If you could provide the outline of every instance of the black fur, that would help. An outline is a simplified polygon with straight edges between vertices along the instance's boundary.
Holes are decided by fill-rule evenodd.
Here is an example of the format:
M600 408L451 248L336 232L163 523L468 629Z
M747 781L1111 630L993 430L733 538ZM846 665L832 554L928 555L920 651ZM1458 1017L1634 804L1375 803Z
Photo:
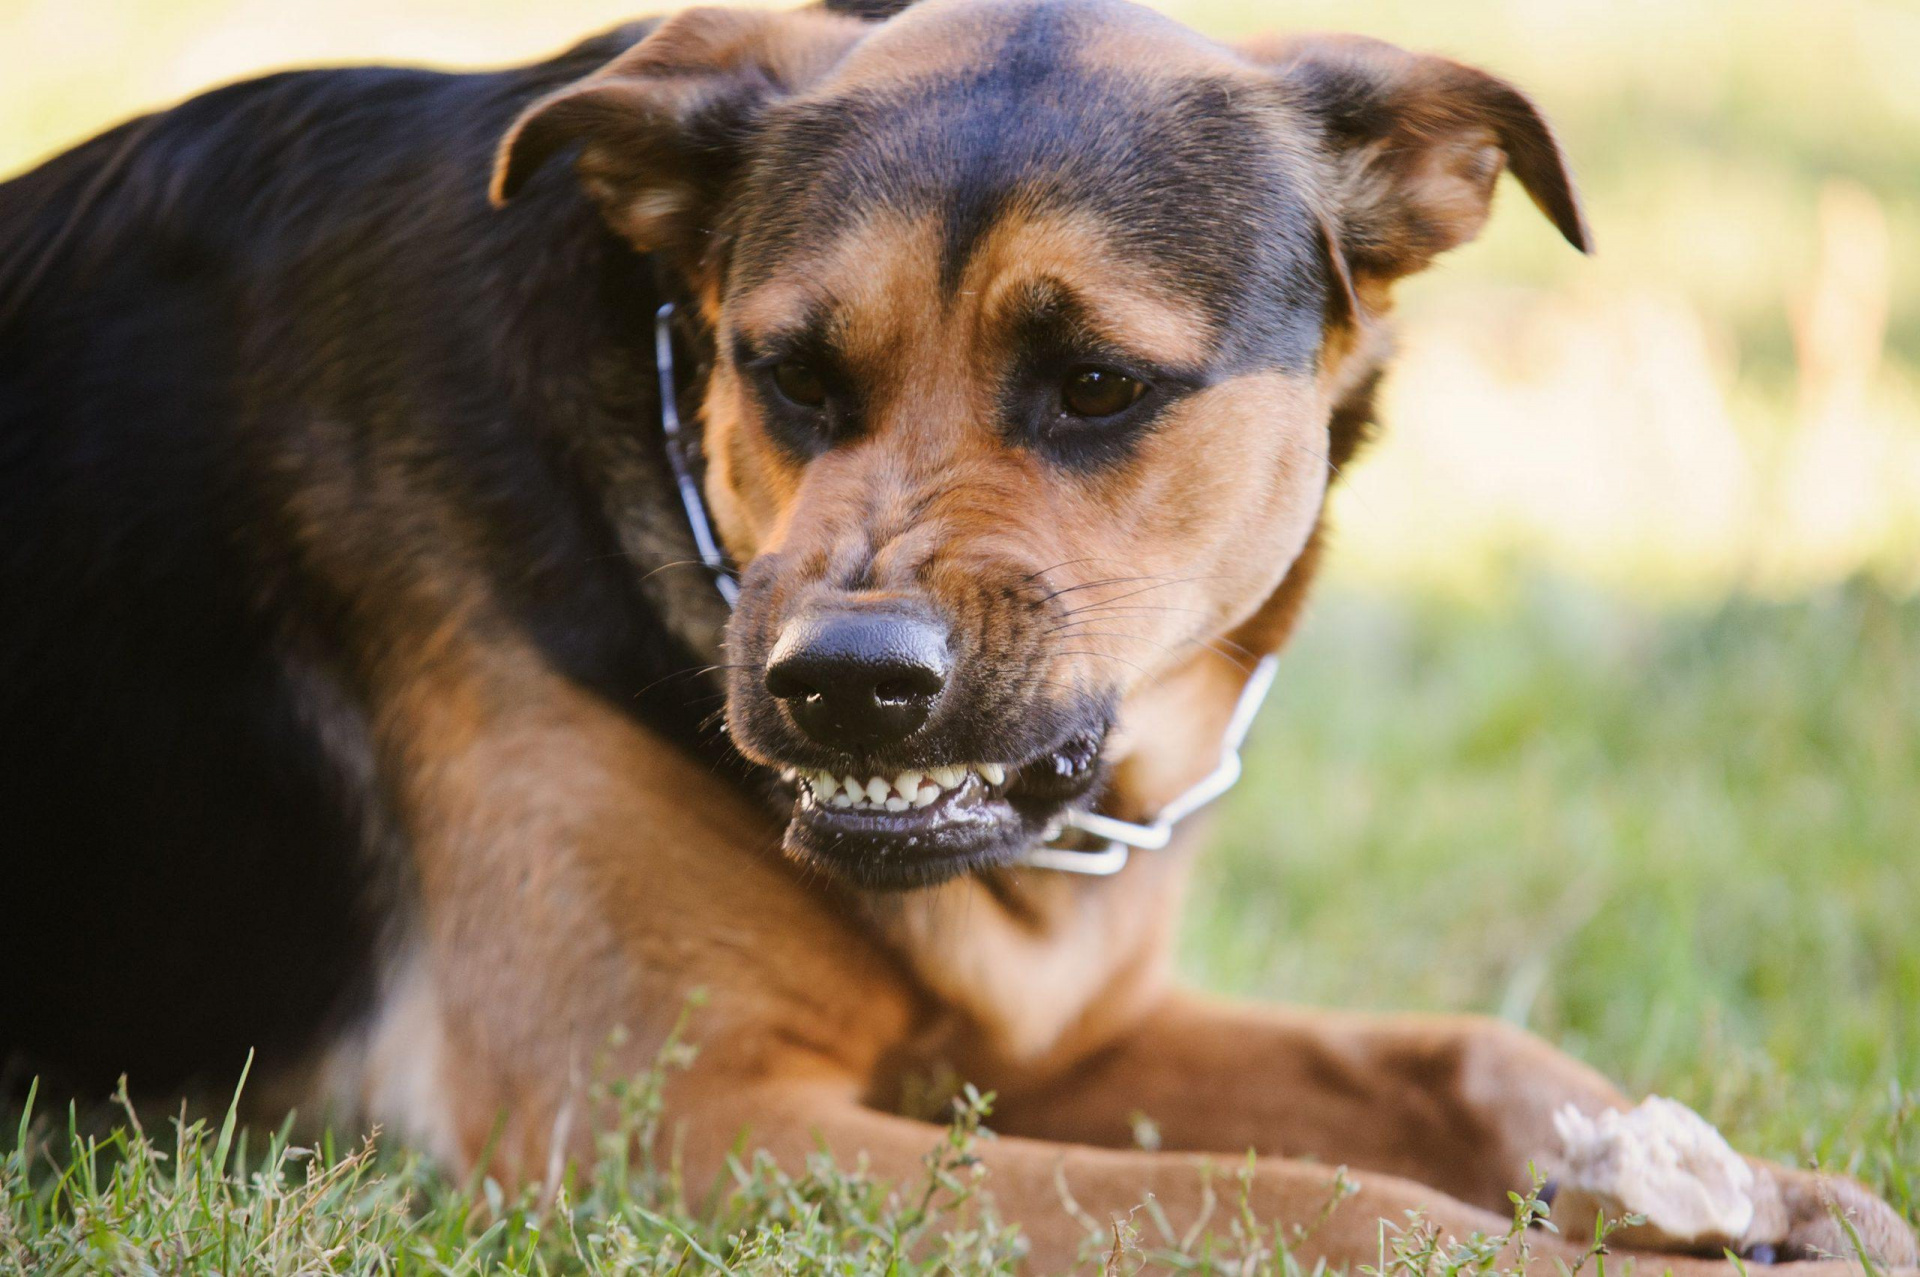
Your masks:
M692 749L723 750L703 724L718 700L687 673L698 659L660 620L663 585L641 585L642 570L689 557L659 455L650 323L660 293L651 264L615 240L560 165L539 177L508 212L490 209L484 193L495 143L528 101L597 67L644 33L635 25L530 68L471 76L373 68L277 75L225 88L103 135L0 187L0 741L0 922L10 973L0 984L0 1056L16 1085L32 1071L98 1094L123 1069L147 1090L231 1079L252 1046L271 1064L294 1059L367 991L382 920L405 915L404 857L384 855L388 816L369 750L364 679L393 618L368 614L368 597L403 597L410 580L476 585L553 665ZM657 531L638 568L607 514L617 504Z

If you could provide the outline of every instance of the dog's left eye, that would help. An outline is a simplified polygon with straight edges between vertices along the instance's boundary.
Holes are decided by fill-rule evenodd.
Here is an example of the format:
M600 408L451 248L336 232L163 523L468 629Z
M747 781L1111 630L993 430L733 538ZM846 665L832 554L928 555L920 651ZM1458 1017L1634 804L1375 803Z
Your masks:
M1114 369L1095 366L1083 366L1070 370L1061 387L1061 404L1070 415L1085 418L1102 418L1116 415L1137 402L1146 391L1146 386L1138 379Z
M772 367L771 374L773 384L782 396L799 407L818 408L825 403L828 393L825 381L817 370L803 361L796 359L784 359Z

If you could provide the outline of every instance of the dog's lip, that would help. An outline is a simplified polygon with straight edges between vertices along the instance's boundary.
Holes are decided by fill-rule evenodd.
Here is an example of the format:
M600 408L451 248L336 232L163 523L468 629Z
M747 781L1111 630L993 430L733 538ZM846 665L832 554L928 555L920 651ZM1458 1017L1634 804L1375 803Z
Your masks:
M906 769L890 777L845 775L851 768L783 768L782 774L795 798L785 841L789 853L855 885L891 889L929 885L975 870L1010 862L1041 837L1065 806L1083 796L1096 782L1105 730L1080 732L1022 764L976 764L958 767ZM915 802L902 802L901 776L914 783ZM924 786L957 778L958 784L939 783L934 794ZM858 804L849 794L864 789Z
M975 773L968 773L958 785L941 791L938 796L918 806L900 806L896 800L859 807L824 802L803 783L799 788L794 819L824 830L903 839L906 850L915 849L917 835L934 832L954 833L967 826L1000 826L1017 817L1002 790Z
M885 807L897 815L945 810L953 805L945 800L964 786L975 787L992 796L1042 802L1074 799L1091 787L1100 770L1106 727L1080 731L1037 755L1017 762L927 763L906 767L881 768L847 759L832 760L829 766L777 765L782 782L795 791L798 801L842 815L858 815L870 807Z
M905 774L925 776L913 801L904 800L897 782L879 798L877 777L874 789L854 800L843 783L828 791L803 772L792 781L796 794L789 836L834 848L836 855L881 855L893 859L936 859L972 849L977 844L1000 840L1023 822L1007 795L1007 769L989 765L986 769L954 768L936 784L933 772Z
M810 800L823 809L852 813L877 808L898 814L912 810L924 811L971 786L997 792L1008 783L1009 767L993 763L937 764L882 773L852 766L830 769L784 768L781 778L796 788L803 801Z
M975 870L1007 863L1029 845L1034 835L1033 823L1004 795L971 774L963 784L923 807L894 810L872 805L864 809L823 805L809 792L799 792L783 843L791 856L853 886L892 890L933 885Z

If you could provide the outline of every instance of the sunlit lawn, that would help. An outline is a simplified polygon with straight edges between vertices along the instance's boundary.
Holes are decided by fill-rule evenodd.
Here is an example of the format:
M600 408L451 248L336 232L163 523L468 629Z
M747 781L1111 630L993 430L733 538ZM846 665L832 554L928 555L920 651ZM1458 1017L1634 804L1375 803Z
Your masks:
M1193 909L1185 965L1203 983L1250 994L1378 1008L1414 1007L1490 1010L1544 1032L1638 1090L1658 1089L1690 1101L1773 1153L1849 1154L1834 1138L1897 1086L1920 1088L1920 606L1860 585L1789 605L1742 603L1653 613L1536 581L1504 604L1475 607L1338 598L1324 602L1291 652L1250 764L1254 776L1223 821Z

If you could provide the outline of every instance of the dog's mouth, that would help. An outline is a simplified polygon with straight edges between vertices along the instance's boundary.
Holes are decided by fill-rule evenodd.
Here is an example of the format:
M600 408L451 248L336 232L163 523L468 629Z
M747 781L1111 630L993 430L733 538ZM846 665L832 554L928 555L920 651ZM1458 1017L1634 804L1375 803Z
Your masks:
M857 887L897 890L930 885L967 873L1015 862L1048 833L1065 809L1088 795L1100 779L1103 731L1083 732L1037 758L1018 764L986 762L943 764L881 772L858 768L785 768L780 775L794 795L794 810L784 839L788 853Z

